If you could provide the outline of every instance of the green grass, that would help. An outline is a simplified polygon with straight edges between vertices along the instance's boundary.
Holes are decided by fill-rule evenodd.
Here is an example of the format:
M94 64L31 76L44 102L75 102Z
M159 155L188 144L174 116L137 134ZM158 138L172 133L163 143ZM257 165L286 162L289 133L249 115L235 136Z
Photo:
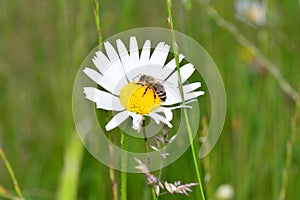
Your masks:
M72 174L72 183L77 188L72 188L70 196L75 195L75 199L91 200L96 199L111 199L111 187L108 168L97 161L81 146L72 144L74 137L74 124L72 116L72 88L76 73L81 63L90 50L96 46L98 41L93 12L93 1L37 1L29 0L25 2L18 0L13 0L0 3L0 130L0 144L10 162L20 186L22 192L26 199L56 199L58 191L68 191L69 185L61 186L68 183L65 172L64 157L74 150L79 159L77 174ZM235 199L278 199L281 185L282 171L285 165L286 145L291 129L290 123L295 111L293 100L286 95L272 76L264 71L253 71L251 67L238 56L239 43L229 32L218 25L207 13L207 8L196 1L191 1L191 9L184 9L180 1L173 1L173 17L175 29L187 34L204 46L216 63L222 75L226 89L228 106L226 120L223 132L217 144L207 158L200 160L201 174L205 175L209 172L211 177L209 182L204 182L204 188L208 199L221 184L228 183L234 187ZM234 1L213 1L212 6L217 9L226 20L233 23L245 37L255 44L266 58L276 65L288 83L296 90L300 85L300 59L298 55L300 51L299 3L298 1L283 1L267 0L268 12L278 16L268 19L269 26L259 29L254 29L234 19ZM131 1L100 1L101 25L104 39L126 29L144 26L159 26L167 28L167 8L163 0L144 1L130 0ZM170 182L178 180L185 182L195 182L196 177L190 149L173 164L163 169L162 177ZM300 153L299 142L300 136L296 135L291 162L291 168L287 186L287 199L297 199L300 195L300 175L298 171ZM127 174L127 191L128 199L151 199L151 190L146 184L143 174ZM0 185L14 194L13 185L2 161L0 161ZM158 199L195 199L201 195L195 186L188 197L181 195L164 195ZM200 101L201 116L209 117L209 97L203 97ZM119 195L120 195L121 172L115 172ZM200 146L196 138L194 142L197 152ZM204 171L203 161L208 164Z

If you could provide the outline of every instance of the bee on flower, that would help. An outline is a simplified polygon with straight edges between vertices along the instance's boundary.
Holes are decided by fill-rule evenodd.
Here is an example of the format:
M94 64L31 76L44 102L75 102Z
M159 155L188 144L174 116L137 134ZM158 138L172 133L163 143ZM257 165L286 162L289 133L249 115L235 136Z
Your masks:
M146 40L140 52L137 41L135 37L130 37L129 46L129 51L120 39L116 40L116 44L117 48L115 49L110 42L104 42L105 52L97 51L92 60L97 70L87 67L83 71L88 77L102 87L100 89L93 87L84 87L83 90L86 98L95 103L97 108L110 111L116 111L117 114L106 124L105 129L109 131L117 127L121 124L128 118L132 118L132 128L138 131L140 131L144 117L147 116L153 119L157 124L162 123L171 128L172 126L171 121L173 117L172 109L182 108L182 99L178 83L178 77L176 69L176 63L174 58L166 63L170 46L162 42L158 43L151 55L151 40ZM201 85L200 81L183 85L184 101L192 100L205 93L202 91L196 91ZM187 63L180 68L182 82L185 83L193 73L195 69L191 63ZM179 62L183 60L184 56L179 54Z

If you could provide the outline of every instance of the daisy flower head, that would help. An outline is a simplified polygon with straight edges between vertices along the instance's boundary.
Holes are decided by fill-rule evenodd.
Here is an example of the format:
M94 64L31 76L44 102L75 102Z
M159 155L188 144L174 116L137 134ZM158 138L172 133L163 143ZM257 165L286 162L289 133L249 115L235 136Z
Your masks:
M187 133L187 127L182 110L186 108L190 121L190 127L192 131L192 138L197 136L200 119L200 105L197 98L201 96L201 105L211 104L210 120L205 140L200 150L199 156L203 157L209 153L219 138L224 123L226 110L226 98L224 85L217 67L203 47L193 39L182 33L174 31L179 50L178 56L179 60L180 78L183 85L179 85L179 77L176 64L171 46L172 40L169 29L153 27L145 27L125 31L108 38L102 45L103 49L98 50L98 46L88 54L77 73L73 88L73 115L77 131L83 143L89 152L102 163L118 170L123 169L120 163L122 155L125 150L129 161L137 158L146 163L149 158L151 164L147 166L150 171L161 169L161 161L162 155L159 150L163 147L157 147L158 149L147 153L139 150L133 145L127 150L121 148L106 136L116 130L121 130L124 134L131 135L127 139L138 142L142 139L149 138L149 142L155 142L158 134L164 131L170 132L169 140L164 145L165 150L163 168L179 158L190 147L190 137ZM126 171L133 173L139 173L134 164L128 164ZM206 95L200 89L201 85L200 80L205 81L205 90L210 92ZM109 158L107 150L114 152L114 162ZM116 139L120 134L115 134ZM143 130L143 134L138 132Z
M145 117L149 117L154 120L156 124L164 123L172 129L172 123L173 115L172 110L184 107L180 104L183 102L180 92L178 77L175 60L174 58L166 62L169 54L170 46L164 42L159 42L151 54L151 42L148 38L144 43L140 52L136 37L132 36L129 41L129 49L127 49L123 41L119 39L116 40L116 48L109 42L104 43L105 53L101 51L97 51L92 59L96 69L86 67L83 71L90 79L99 85L101 89L94 87L84 87L83 90L86 98L95 103L97 108L105 110L114 111L115 114L105 126L107 132L117 127L124 122L127 118L132 118L132 128L137 131L140 131ZM196 90L202 85L199 81L194 83L183 85L184 100L188 101L196 98L205 92ZM196 69L190 62L180 67L182 82L186 82ZM179 54L179 61L183 60L184 56Z
M248 0L237 0L235 5L235 9L236 13L235 14L236 18L245 23L252 26L262 26L266 24L266 9L264 4L260 2Z

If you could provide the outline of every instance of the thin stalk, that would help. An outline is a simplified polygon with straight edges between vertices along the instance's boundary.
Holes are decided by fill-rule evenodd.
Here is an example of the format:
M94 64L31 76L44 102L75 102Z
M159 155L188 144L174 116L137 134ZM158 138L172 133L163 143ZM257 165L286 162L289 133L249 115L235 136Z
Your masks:
M17 194L20 199L24 199L23 195L19 187L19 185L16 178L13 170L4 152L0 146L0 158L2 159L7 170L11 179L12 179L14 187L14 191L15 190Z
M247 47L249 47L254 51L256 55L258 60L261 62L263 67L271 74L279 85L283 92L284 92L291 98L295 101L297 100L298 96L297 91L293 89L291 85L287 82L281 73L278 69L277 66L267 59L256 46L256 45L249 40L231 23L225 20L212 6L208 5L207 6L207 11L208 13L218 25L230 32L239 43Z
M181 96L182 100L182 105L185 106L186 104L184 99L184 95L182 86L182 82L181 78L179 65L178 50L178 46L176 42L174 31L173 19L172 16L172 9L171 11L172 1L170 0L166 0L167 5L168 9L168 23L171 34L171 36L173 40L173 47L174 55L178 77L178 82ZM192 131L189 121L189 116L188 118L187 110L184 108L183 110L189 138L193 159L195 170L196 172L199 185L198 184L199 188L201 194L202 200L205 200L205 197L203 188L199 169L197 161L197 158L193 142Z
M154 188L153 186L151 192L152 190L152 196L153 200L157 200L159 198L156 197L156 193Z
M56 194L56 200L75 199L76 199L80 172L84 149L82 144L78 137L76 132L73 132L73 134L71 134L65 149L64 154L64 166L61 172L59 181L59 185L58 190Z
M121 169L122 167L121 176L121 199L123 200L127 200L127 171L126 173L127 167L127 158L128 142L128 138L126 134L124 133L122 133L121 140L121 146L123 150L122 156L121 159Z
M100 24L101 26L100 19L100 10L99 12L100 7L99 0L94 0L95 7L94 8L94 14L96 27L98 35L98 39L99 49L100 51L102 48L102 30Z
M112 200L117 200L118 196L117 198L117 186L114 173L114 169L111 167L109 167L109 175L111 183L112 189ZM110 143L109 146L109 156L111 165L112 167L113 159L113 147ZM109 140L111 140L111 134L109 134Z
M162 156L161 160L159 173L158 180L160 183L162 174L163 162L163 158ZM160 153L161 155L165 153L166 148L165 147L165 143L163 147L163 152L160 151ZM157 196L157 200L159 199L159 196Z
M288 183L290 168L291 170L292 160L292 154L293 146L295 142L296 137L296 133L297 123L299 119L300 111L300 98L297 99L295 106L295 112L292 118L291 123L291 129L290 136L286 144L286 151L285 166L282 172L282 179L280 192L279 196L279 200L285 200L286 198L286 192ZM300 95L300 90L299 93Z
M144 137L145 150L147 154L149 154L149 149L147 141L146 131L144 126L142 124L142 126ZM156 193L154 187L151 188L152 196L153 200L157 200ZM148 159L148 164L150 164L150 157L148 156L147 161Z
M145 119L143 119L142 125L142 129L144 136L144 145L145 151L147 154L147 162L150 166L150 162L149 149L147 138L146 129L144 127Z
M211 176L211 163L210 158L211 157L207 156L203 159L202 158L203 167L205 172L204 181L205 179L206 193L206 197L208 198L212 198L213 196L214 191L213 190L213 184L210 179L211 178L206 178L206 176ZM206 117L202 117L201 123L202 125L202 129L200 134L200 138L201 143L203 143L203 139L207 136L208 128L207 119Z
M163 165L163 157L161 160L159 174L158 179L160 182L161 178ZM160 154L162 155L165 154L165 149L166 151L165 144L163 147L163 151L161 152L160 150Z
M0 184L0 197L2 197L8 199L15 200L20 198L16 197L12 194L6 189L2 186Z
M98 48L101 52L102 48L102 33L100 17L100 5L99 0L94 0L94 15L96 28L98 35ZM112 198L113 200L117 200L118 196L117 195L117 186L114 173L114 169L111 167L109 167L109 175L112 187ZM112 164L113 160L113 148L110 142L109 147L109 151L110 161ZM111 134L109 134L109 138L111 141Z

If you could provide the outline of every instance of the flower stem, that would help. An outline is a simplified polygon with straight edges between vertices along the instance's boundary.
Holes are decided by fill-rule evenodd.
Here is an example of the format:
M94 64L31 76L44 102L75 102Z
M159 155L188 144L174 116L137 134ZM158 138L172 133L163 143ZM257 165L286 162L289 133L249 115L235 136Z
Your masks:
M163 157L161 156L160 168L159 171L158 180L160 183L161 179L163 166ZM166 147L165 142L163 146L163 150L162 153L160 149L159 151L161 155L164 154L166 151ZM163 125L163 131L165 129L165 125ZM159 199L159 196L161 196L160 194L157 198L157 200Z
M178 46L176 42L175 35L173 31L174 29L172 14L172 12L171 8L172 4L171 0L166 0L167 5L168 9L168 23L171 34L172 40L173 38L173 46L174 56L176 64L176 67L178 75L178 83L181 96L182 100L182 105L185 106L186 104L184 99L184 95L182 87L182 82L181 78L179 65L178 50ZM189 139L192 152L193 159L195 170L196 172L199 185L198 184L199 188L201 194L202 200L205 200L205 197L203 188L200 174L198 165L197 160L196 154L193 142L192 131L189 121L189 118L186 109L183 109L184 115L185 120L187 128Z
M15 200L19 199L19 198L10 193L10 192L1 185L0 186L0 197L2 197L8 199Z
M144 139L145 151L147 154L149 154L149 150L147 139L146 130L143 124L142 126L142 130L144 135ZM153 200L156 200L157 199L156 194L154 187L151 188L152 196ZM150 163L150 159L149 155L147 157L147 161L149 165ZM144 122L143 123L144 125Z
M117 200L118 196L117 198L117 184L115 179L114 170L112 167L109 167L109 175L111 183L112 189L112 200ZM113 162L113 147L110 142L109 147L109 155L111 166ZM109 139L111 142L111 134L109 134Z
M156 193L154 188L153 186L151 192L152 190L152 196L153 200L157 200Z
M99 0L94 0L95 5L94 10L94 14L96 27L98 35L99 50L103 49L102 48L101 43L102 45L102 30L100 24L100 14L99 7L100 9Z
M144 136L144 145L145 151L147 154L147 163L150 165L149 149L147 138L146 130L144 126L145 120L144 118L142 124L142 129Z
M82 160L84 151L83 146L75 130L70 136L64 152L64 166L61 172L59 181L59 185L58 190L56 194L56 200L75 199L77 195L77 190L79 182L79 178Z
M121 199L123 200L127 200L127 171L126 173L127 167L127 158L128 142L128 138L126 134L124 133L122 133L121 140L121 146L123 150L121 160L121 170L122 168L121 175Z
M9 174L11 179L12 179L14 187L14 189L16 192L19 198L24 200L23 194L22 193L20 189L16 178L13 170L4 152L0 146L0 157L3 161L6 168Z
M100 20L100 5L99 0L94 0L94 15L96 28L98 35L98 48L101 52L102 48L102 32ZM115 180L114 169L111 167L109 167L109 175L112 187L112 200L117 200L118 196L117 195L117 185ZM113 148L110 142L109 147L109 151L110 161L112 164L113 160ZM109 138L111 141L111 134L109 134Z
M285 200L286 198L286 191L288 183L290 168L291 170L292 158L292 152L293 144L295 143L296 135L296 131L297 123L299 119L300 111L300 98L298 98L295 104L295 112L292 118L291 123L291 130L289 139L286 144L286 151L285 166L282 172L282 179L280 192L279 196L279 200ZM300 89L299 91L299 96L300 94Z

